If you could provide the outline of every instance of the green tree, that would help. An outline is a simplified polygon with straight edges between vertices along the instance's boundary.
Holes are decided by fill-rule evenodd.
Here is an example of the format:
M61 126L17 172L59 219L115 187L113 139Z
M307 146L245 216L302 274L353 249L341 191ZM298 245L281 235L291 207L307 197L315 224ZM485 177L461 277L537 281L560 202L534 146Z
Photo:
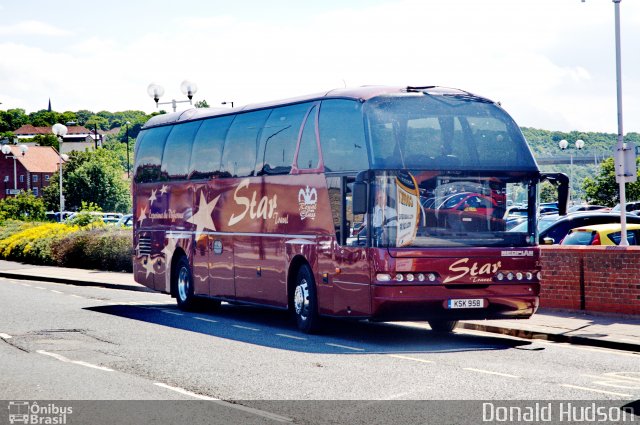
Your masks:
M78 125L84 126L90 117L94 115L95 114L91 111L87 110L80 110L75 112L76 116Z
M97 115L93 115L85 122L84 126L91 130L93 130L96 126L101 130L106 131L104 130L109 130L109 120L106 118L102 116Z
M210 106L206 100L204 98L203 100L195 102L194 106L196 107L194 108L209 108Z
M51 146L55 149L59 151L59 141L57 137L55 135L51 134L47 134L45 135L37 135L32 138L31 141L34 142L40 146Z
M40 111L29 114L29 120L32 125L36 127L51 127L56 123L60 122L59 115L57 112L44 110L40 110Z
M131 205L131 195L128 182L123 176L125 171L122 167L120 159L113 151L106 149L98 149L93 151L77 152L71 152L69 159L63 166L63 188L65 196L65 205L68 210L76 210L82 207L82 202L93 203L105 211L129 212ZM59 186L53 183L43 191L43 197L47 206L55 210L59 209ZM51 177L51 181L58 181L58 172Z
M615 176L615 166L613 158L608 158L600 164L600 172L593 179L589 177L585 178L583 182L583 188L585 192L587 202L610 207L614 206L618 203L619 197L619 185L616 181ZM626 199L631 200L640 200L640 180L633 183L627 183L625 189L626 195ZM637 158L638 164L640 164L640 158Z
M44 220L46 211L44 201L40 198L36 197L30 192L21 191L18 195L0 200L0 216L4 216L8 218L19 220L40 221Z
M557 196L557 191L556 187L548 182L543 182L540 188L540 202L554 202L558 201Z
M13 131L28 123L29 123L29 118L26 114L24 109L10 109L6 111L0 111L0 132Z

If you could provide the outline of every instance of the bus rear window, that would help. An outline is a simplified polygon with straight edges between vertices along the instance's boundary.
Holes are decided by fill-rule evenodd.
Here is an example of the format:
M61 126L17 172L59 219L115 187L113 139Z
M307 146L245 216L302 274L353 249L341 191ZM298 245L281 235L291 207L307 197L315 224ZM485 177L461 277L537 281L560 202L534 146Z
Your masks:
M161 174L161 165L166 139L173 126L164 126L142 131L139 136L139 144L136 150L136 161L134 167L135 173L134 178L137 183L159 181Z

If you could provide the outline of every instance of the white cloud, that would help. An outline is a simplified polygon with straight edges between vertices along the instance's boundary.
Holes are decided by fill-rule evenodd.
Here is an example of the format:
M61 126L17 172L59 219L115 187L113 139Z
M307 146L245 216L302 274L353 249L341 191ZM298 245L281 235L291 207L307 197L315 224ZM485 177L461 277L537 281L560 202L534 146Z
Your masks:
M4 25L0 27L0 35L7 36L65 36L73 34L68 30L39 21L33 20L28 20L26 21L22 21L12 25Z
M50 95L55 109L125 110L130 109L154 110L154 103L146 94L146 85L155 80L166 88L165 100L180 99L179 83L188 77L200 85L197 99L205 99L214 106L223 101L233 101L238 105L328 90L336 87L372 84L407 85L437 84L461 88L501 101L520 124L558 130L584 130L615 131L615 77L613 73L613 8L609 2L540 0L515 2L508 0L453 0L447 1L401 0L365 7L345 7L280 23L212 12L189 16L172 16L146 33L128 34L123 31L105 31L66 39L53 54L39 44L0 43L0 56L21 59L0 62L0 95L6 108L10 101L28 110L42 109ZM624 75L626 127L629 131L640 131L640 62L631 55L638 47L633 31L623 32L623 57L628 57ZM639 2L623 2L623 26L640 20Z

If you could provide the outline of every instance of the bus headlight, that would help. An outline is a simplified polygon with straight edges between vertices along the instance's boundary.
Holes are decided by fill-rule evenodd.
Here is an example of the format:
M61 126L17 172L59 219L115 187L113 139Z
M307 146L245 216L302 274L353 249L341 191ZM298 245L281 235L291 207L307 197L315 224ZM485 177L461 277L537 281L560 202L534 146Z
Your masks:
M379 273L377 274L376 275L376 279L379 281L383 282L387 282L391 281L391 275L387 273Z
M415 278L413 274L408 274L406 275L406 279L409 283L410 282L414 281Z
M398 274L395 276L395 280L399 282L401 282L405 279L404 278L402 274Z
M423 273L419 273L417 276L417 278L419 282L423 282L425 279L425 275Z
M496 279L499 281L505 280L504 279L504 274L501 272L500 272L496 275Z

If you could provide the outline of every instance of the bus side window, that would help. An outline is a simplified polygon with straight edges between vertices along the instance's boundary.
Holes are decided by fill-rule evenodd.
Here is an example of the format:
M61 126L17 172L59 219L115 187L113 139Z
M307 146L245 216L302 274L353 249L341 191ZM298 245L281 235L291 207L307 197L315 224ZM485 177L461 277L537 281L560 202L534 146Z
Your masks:
M192 142L196 133L201 125L203 121L196 121L174 126L166 141L162 162L161 171L161 177L163 180L180 179L187 179L192 148Z
M299 170L317 169L319 162L318 144L316 138L316 115L318 107L314 106L308 115L303 131L299 148L296 165Z
M225 139L235 115L226 116L205 120L196 134L192 149L189 171L189 179L195 179L210 178L221 175L221 160Z
M310 105L306 103L286 107L276 108L272 111L261 132L256 169L256 175L289 174L293 161L293 157L301 125L307 111Z
M327 184L329 196L329 200L332 213L333 222L336 238L339 244L342 244L341 224L342 218L342 205L343 201L342 190L342 177L327 177Z
M264 123L272 110L261 110L237 115L230 128L225 141L222 159L222 167L221 171L232 177L245 177L254 175L256 161L257 147L257 142Z
M160 180L160 173L163 153L166 140L169 133L172 128L171 126L164 126L142 131L138 138L134 168L134 179L136 183L152 182Z
M366 148L364 124L361 105L355 101L338 99L322 101L319 119L319 132L324 163L326 171L357 171L369 168L368 158Z

